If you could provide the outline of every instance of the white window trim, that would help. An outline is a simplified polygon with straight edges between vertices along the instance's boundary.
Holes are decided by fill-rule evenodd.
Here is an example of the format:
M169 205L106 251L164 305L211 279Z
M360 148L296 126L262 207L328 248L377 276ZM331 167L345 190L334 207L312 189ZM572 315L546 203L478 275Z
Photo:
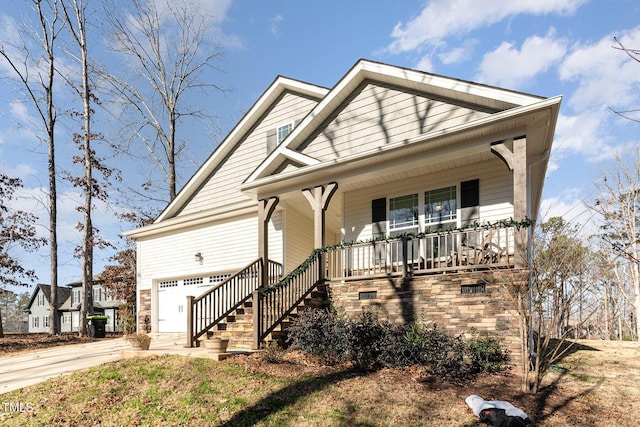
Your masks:
M290 121L277 126L276 129L276 144L279 145L287 136L293 132L295 126L294 121ZM287 126L291 126L290 130L284 138L280 139L280 129Z
M425 187L407 190L397 193L391 193L387 195L386 212L386 230L387 237L398 234L416 232L425 232L426 228L436 223L426 223L425 202L425 193L444 188L455 187L456 199L456 219L451 221L444 221L445 225L449 223L459 228L460 222L460 186L458 182L457 184L443 185L431 188ZM392 229L391 226L390 213L391 199L415 194L418 193L418 225Z

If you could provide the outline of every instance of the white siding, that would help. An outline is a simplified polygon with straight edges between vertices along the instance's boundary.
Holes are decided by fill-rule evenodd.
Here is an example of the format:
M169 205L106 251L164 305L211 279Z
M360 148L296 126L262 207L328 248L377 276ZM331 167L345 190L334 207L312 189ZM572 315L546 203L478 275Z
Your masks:
M326 161L369 150L389 144L406 140L421 134L453 126L483 117L490 113L477 111L468 106L454 105L444 100L431 98L427 95L420 95L406 92L369 83L363 87L348 104L337 115L320 134L300 148L301 152L322 161Z
M212 286L209 277L222 275L236 272L258 258L258 224L257 215L246 215L230 220L191 228L149 239L141 239L138 243L138 290L151 289L151 302L152 306L151 321L153 330L163 332L182 332L186 330L186 319L185 308L187 295L198 296ZM275 212L269 225L269 259L283 263L283 221L281 212ZM176 287L160 288L160 281L176 280ZM184 279L203 278L203 284L186 285ZM202 263L196 262L195 253L201 253L203 258Z
M30 333L45 332L49 332L49 328L46 320L49 316L50 311L49 302L39 287L36 292L35 297L31 306L28 318L28 330Z
M166 234L149 239L141 239L138 244L139 289L150 289L154 280L164 280L174 278L191 277L221 272L236 271L257 259L258 237L257 215L247 215L233 220L184 229L177 233ZM282 262L283 235L282 226L282 213L276 212L272 218L269 230L269 257L275 261ZM203 257L202 265L195 260L195 255L198 251Z
M375 199L386 197L388 207L388 198L422 192L455 185L458 191L458 209L460 204L460 182L475 179L480 179L480 222L494 222L501 219L510 219L513 215L513 194L511 173L500 160L496 159L491 161L464 169L451 170L436 174L424 176L345 193L344 200L343 241L368 240L372 238L371 215L371 202Z
M240 192L240 185L259 165L267 156L267 132L275 129L280 125L293 122L302 119L318 102L290 93L285 93L267 114L237 146L231 154L214 172L208 181L186 205L179 215L183 215L201 211L215 207L249 200L247 196Z
M314 230L313 219L300 213L292 208L288 208L285 216L286 222L286 232L285 236L286 242L285 266L284 270L285 274L290 272L298 266L310 255L313 248Z

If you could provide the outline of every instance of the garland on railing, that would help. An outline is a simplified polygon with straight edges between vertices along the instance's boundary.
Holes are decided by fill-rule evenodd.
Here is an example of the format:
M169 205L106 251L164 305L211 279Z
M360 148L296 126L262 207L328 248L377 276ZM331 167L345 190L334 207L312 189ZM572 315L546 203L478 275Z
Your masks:
M473 223L462 227L446 229L442 229L432 232L408 233L397 235L393 237L382 236L367 240L343 242L321 248L314 249L308 257L295 269L288 274L279 282L269 286L264 287L259 290L261 294L265 295L288 285L293 278L307 271L309 267L319 254L329 252L333 250L351 247L357 245L384 242L405 238L411 239L420 238L433 234L440 235L449 233L481 228L483 229L494 228L508 228L512 227L518 230L529 227L535 224L535 220L526 217L523 221L517 221L512 218L499 220L493 223L486 221L481 224L476 221Z

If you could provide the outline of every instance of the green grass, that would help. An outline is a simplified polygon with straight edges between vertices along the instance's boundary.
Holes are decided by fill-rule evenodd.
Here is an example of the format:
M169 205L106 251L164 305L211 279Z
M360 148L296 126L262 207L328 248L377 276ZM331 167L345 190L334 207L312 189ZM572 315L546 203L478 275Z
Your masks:
M611 356L591 351L593 361L585 364L580 357L566 361L573 364L568 376L556 373L559 383L552 388L554 396L523 396L519 389L519 379L506 376L485 376L480 381L457 387L419 379L415 371L387 370L365 373L339 369L290 364L216 362L206 359L172 356L126 359L51 380L17 391L2 395L2 401L27 404L34 410L22 413L0 412L0 426L251 426L457 426L476 427L480 425L476 417L468 411L463 399L471 393L488 398L510 401L538 418L535 425L542 427L573 425L594 425L593 420L608 417L609 425L626 426L634 425L635 419L628 415L639 412L636 371L640 371L635 353L613 364ZM594 371L595 366L606 373L606 377Z

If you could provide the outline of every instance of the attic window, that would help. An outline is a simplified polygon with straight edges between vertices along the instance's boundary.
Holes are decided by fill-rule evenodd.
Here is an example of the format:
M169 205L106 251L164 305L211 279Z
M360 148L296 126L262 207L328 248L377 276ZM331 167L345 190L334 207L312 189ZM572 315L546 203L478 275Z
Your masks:
M277 132L277 142L278 144L284 140L292 130L293 128L293 123L287 123L289 124L283 125L278 127Z

